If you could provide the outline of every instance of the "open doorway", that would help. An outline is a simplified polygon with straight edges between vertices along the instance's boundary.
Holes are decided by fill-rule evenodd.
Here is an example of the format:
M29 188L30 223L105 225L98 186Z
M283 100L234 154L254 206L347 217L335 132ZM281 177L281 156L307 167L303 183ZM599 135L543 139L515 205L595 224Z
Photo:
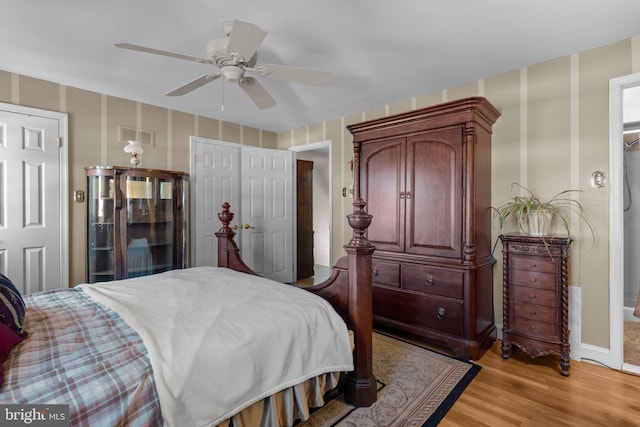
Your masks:
M296 275L298 284L309 285L320 283L329 277L331 270L331 221L332 215L331 204L331 141L324 141L291 148L294 152L295 162L305 166L306 173L296 174L296 194L301 190L298 186L305 186L301 200L302 205L296 206L296 217L300 227L307 232L296 232L296 269L300 269Z
M610 147L609 151L611 183L610 196L610 360L602 362L613 368L640 374L640 366L625 359L626 342L625 335L625 320L635 321L633 314L637 299L638 288L636 282L640 276L630 269L625 261L634 251L635 240L632 231L631 218L628 217L632 205L636 203L636 198L631 201L632 194L625 194L625 159L628 163L633 160L634 137L638 135L640 120L640 112L631 111L631 107L640 104L640 97L632 101L630 96L636 93L640 83L640 73L610 80ZM633 178L630 173L626 176L630 191L633 183L628 180ZM624 283L630 283L628 290ZM625 311L629 312L626 320Z

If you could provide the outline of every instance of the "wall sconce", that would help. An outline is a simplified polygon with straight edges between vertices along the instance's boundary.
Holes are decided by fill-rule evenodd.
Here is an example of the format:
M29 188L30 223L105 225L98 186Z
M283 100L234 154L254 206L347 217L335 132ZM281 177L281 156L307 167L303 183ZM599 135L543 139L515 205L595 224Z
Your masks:
M143 149L141 143L137 141L129 140L123 150L127 153L130 153L132 157L131 156L130 163L134 166L132 167L137 167L140 162L140 157L144 150Z

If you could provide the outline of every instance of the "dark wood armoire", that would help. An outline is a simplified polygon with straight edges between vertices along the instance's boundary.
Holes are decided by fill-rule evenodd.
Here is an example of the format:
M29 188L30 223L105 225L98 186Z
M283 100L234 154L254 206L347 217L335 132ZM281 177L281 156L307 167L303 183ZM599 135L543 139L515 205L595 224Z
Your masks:
M375 248L372 264L374 321L377 327L390 329L450 350L456 355L471 359L479 359L496 339L493 309L493 267L495 260L491 254L491 140L492 126L500 114L484 97L472 97L348 126L361 159L360 183L367 210L373 217L367 236Z

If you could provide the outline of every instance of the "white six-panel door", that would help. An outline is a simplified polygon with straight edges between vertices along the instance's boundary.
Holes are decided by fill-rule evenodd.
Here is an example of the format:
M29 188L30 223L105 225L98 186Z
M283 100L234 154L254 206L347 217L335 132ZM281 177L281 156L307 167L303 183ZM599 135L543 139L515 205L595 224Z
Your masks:
M193 219L193 233L192 237L195 266L217 266L217 240L215 234L221 226L216 213L220 212L222 203L226 201L231 204L232 212L238 212L240 189L240 148L226 144L215 144L207 139L192 137L192 144L195 154L195 162L191 169L192 186L195 197L192 197ZM239 214L236 214L232 225L238 224Z
M293 152L284 150L276 150L250 147L245 150L244 146L241 151L242 164L241 187L242 223L241 242L243 260L256 272L277 281L287 283L293 281L293 198Z
M62 130L66 128L66 116L53 112L45 112L7 104L0 104L0 272L8 276L20 291L24 294L68 286L68 261L65 255L68 251L66 240L66 218L61 218L66 210L66 156L62 157Z

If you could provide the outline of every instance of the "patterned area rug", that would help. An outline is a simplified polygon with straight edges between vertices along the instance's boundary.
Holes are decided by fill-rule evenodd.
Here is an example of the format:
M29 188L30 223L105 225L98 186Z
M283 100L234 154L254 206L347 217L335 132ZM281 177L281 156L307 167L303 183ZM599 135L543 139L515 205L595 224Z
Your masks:
M369 408L356 408L345 403L342 397L338 397L314 413L309 420L298 425L306 427L325 427L334 426L365 427L436 426L480 369L480 366L433 352L375 332L373 338L373 371L379 383L378 400Z

